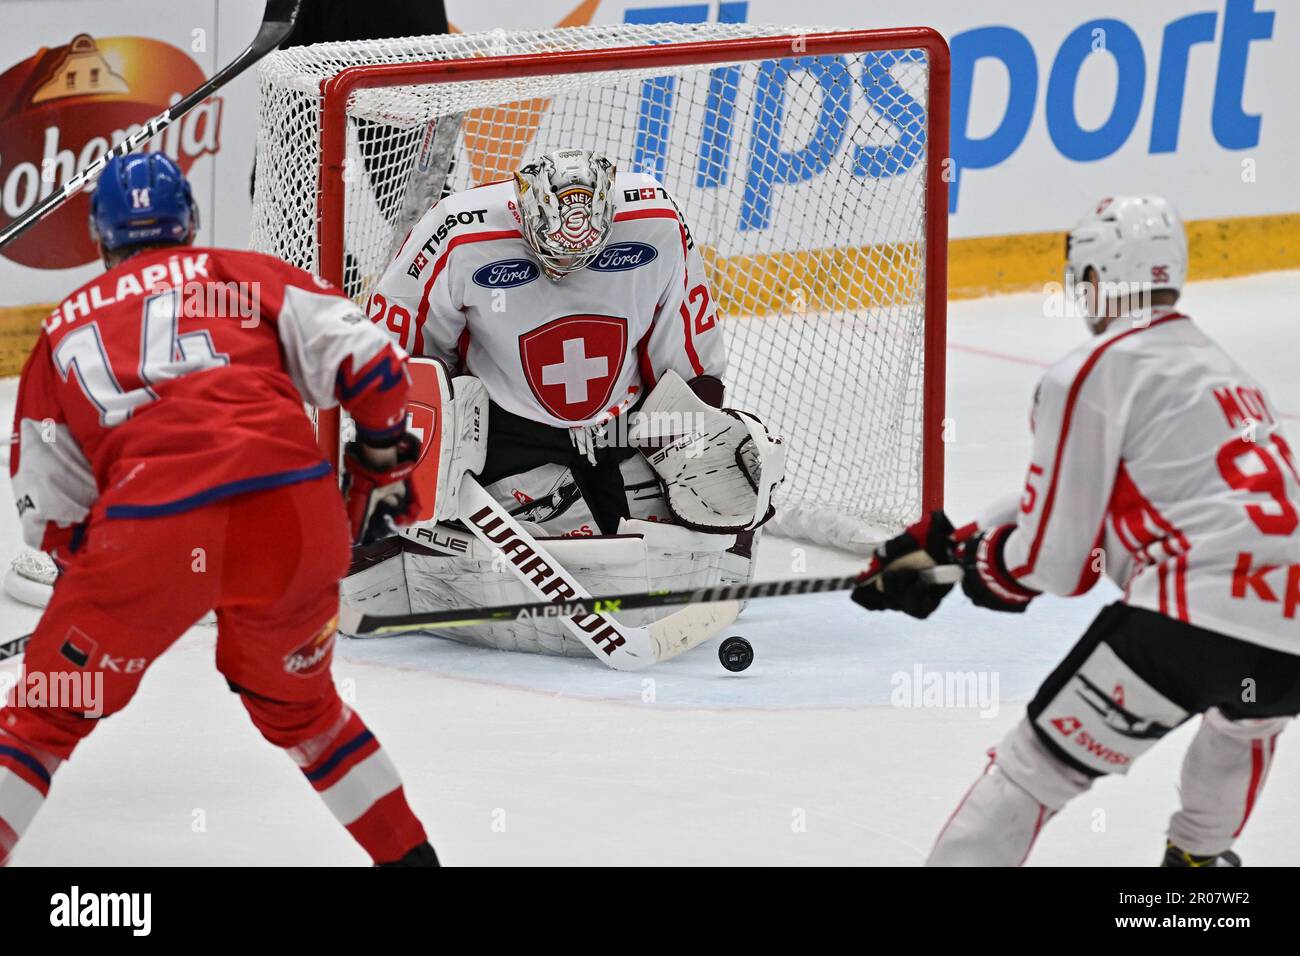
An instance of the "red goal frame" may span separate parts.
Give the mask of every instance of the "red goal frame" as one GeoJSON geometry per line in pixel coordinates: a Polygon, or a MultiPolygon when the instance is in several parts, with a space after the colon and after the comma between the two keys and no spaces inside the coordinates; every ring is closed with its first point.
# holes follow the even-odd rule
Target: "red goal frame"
{"type": "MultiPolygon", "coordinates": [[[[917,27],[731,39],[579,51],[564,51],[419,62],[374,64],[349,67],[321,81],[322,102],[318,204],[319,271],[322,277],[343,288],[345,208],[344,174],[347,102],[354,90],[390,86],[539,76],[557,73],[588,73],[659,66],[705,65],[783,58],[795,52],[804,56],[849,54],[896,49],[924,49],[928,55],[925,253],[927,296],[925,311],[921,489],[923,514],[943,506],[944,476],[943,424],[945,411],[948,185],[945,176],[949,154],[950,53],[943,36],[931,28],[917,27]]],[[[334,409],[318,411],[318,440],[329,461],[339,462],[339,412],[334,409]]]]}

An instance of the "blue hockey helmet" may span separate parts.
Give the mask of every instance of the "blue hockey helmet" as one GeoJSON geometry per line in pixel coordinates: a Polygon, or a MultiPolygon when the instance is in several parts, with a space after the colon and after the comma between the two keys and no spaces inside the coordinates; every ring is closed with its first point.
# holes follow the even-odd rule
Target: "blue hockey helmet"
{"type": "Polygon", "coordinates": [[[90,230],[92,238],[108,251],[139,244],[187,242],[198,225],[198,217],[189,182],[175,162],[164,153],[147,152],[115,157],[103,168],[91,200],[90,230]]]}

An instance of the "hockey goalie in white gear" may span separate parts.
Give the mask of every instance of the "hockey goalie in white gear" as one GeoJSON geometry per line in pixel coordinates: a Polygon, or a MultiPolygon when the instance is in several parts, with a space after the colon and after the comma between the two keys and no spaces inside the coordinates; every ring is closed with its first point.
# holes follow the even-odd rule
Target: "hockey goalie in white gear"
{"type": "MultiPolygon", "coordinates": [[[[438,431],[437,513],[404,531],[400,555],[392,544],[363,559],[344,585],[346,600],[375,614],[527,600],[527,596],[487,549],[451,523],[457,510],[447,499],[459,477],[469,473],[593,593],[748,582],[758,529],[772,515],[771,494],[784,472],[784,448],[753,415],[722,409],[726,364],[723,336],[704,265],[685,220],[662,186],[649,175],[620,173],[606,157],[584,149],[564,149],[525,163],[512,179],[445,196],[416,224],[371,294],[368,312],[414,355],[439,359],[451,373],[442,385],[453,419],[438,431]]],[[[513,649],[584,654],[554,621],[447,631],[449,637],[513,649]]],[[[421,464],[422,480],[433,481],[431,464],[421,464]]]]}

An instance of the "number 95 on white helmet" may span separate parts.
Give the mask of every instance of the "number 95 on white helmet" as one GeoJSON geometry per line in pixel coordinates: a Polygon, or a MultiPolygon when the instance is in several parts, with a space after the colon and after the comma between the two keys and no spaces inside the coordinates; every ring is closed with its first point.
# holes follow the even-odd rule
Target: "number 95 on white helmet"
{"type": "MultiPolygon", "coordinates": [[[[1159,195],[1109,197],[1104,199],[1066,235],[1066,289],[1078,290],[1091,281],[1097,282],[1099,294],[1108,298],[1149,301],[1150,293],[1163,290],[1180,293],[1186,279],[1188,254],[1185,230],[1180,216],[1169,201],[1159,195]]],[[[1095,309],[1089,309],[1088,320],[1094,326],[1095,309]]]]}

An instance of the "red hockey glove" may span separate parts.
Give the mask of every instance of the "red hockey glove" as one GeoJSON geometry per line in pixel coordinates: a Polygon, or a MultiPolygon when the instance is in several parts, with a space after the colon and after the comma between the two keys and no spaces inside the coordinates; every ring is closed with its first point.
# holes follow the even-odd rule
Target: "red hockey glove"
{"type": "Polygon", "coordinates": [[[1007,524],[980,533],[962,544],[959,549],[959,558],[965,572],[962,582],[964,592],[975,605],[996,611],[1022,613],[1039,592],[1021,585],[1006,568],[1003,557],[1005,542],[1016,526],[1007,524]]]}
{"type": "Polygon", "coordinates": [[[397,459],[391,465],[375,466],[366,456],[365,446],[358,442],[349,442],[345,449],[344,460],[345,471],[342,487],[353,543],[367,545],[394,534],[394,525],[410,524],[419,513],[419,497],[410,477],[419,463],[421,445],[417,437],[408,432],[401,436],[394,447],[397,459]]]}
{"type": "Polygon", "coordinates": [[[851,592],[852,600],[869,610],[898,610],[920,619],[928,618],[952,589],[953,584],[926,580],[921,573],[940,565],[950,565],[955,562],[952,539],[954,530],[944,511],[936,510],[910,526],[902,533],[878,546],[867,569],[861,576],[862,583],[851,592]]]}

